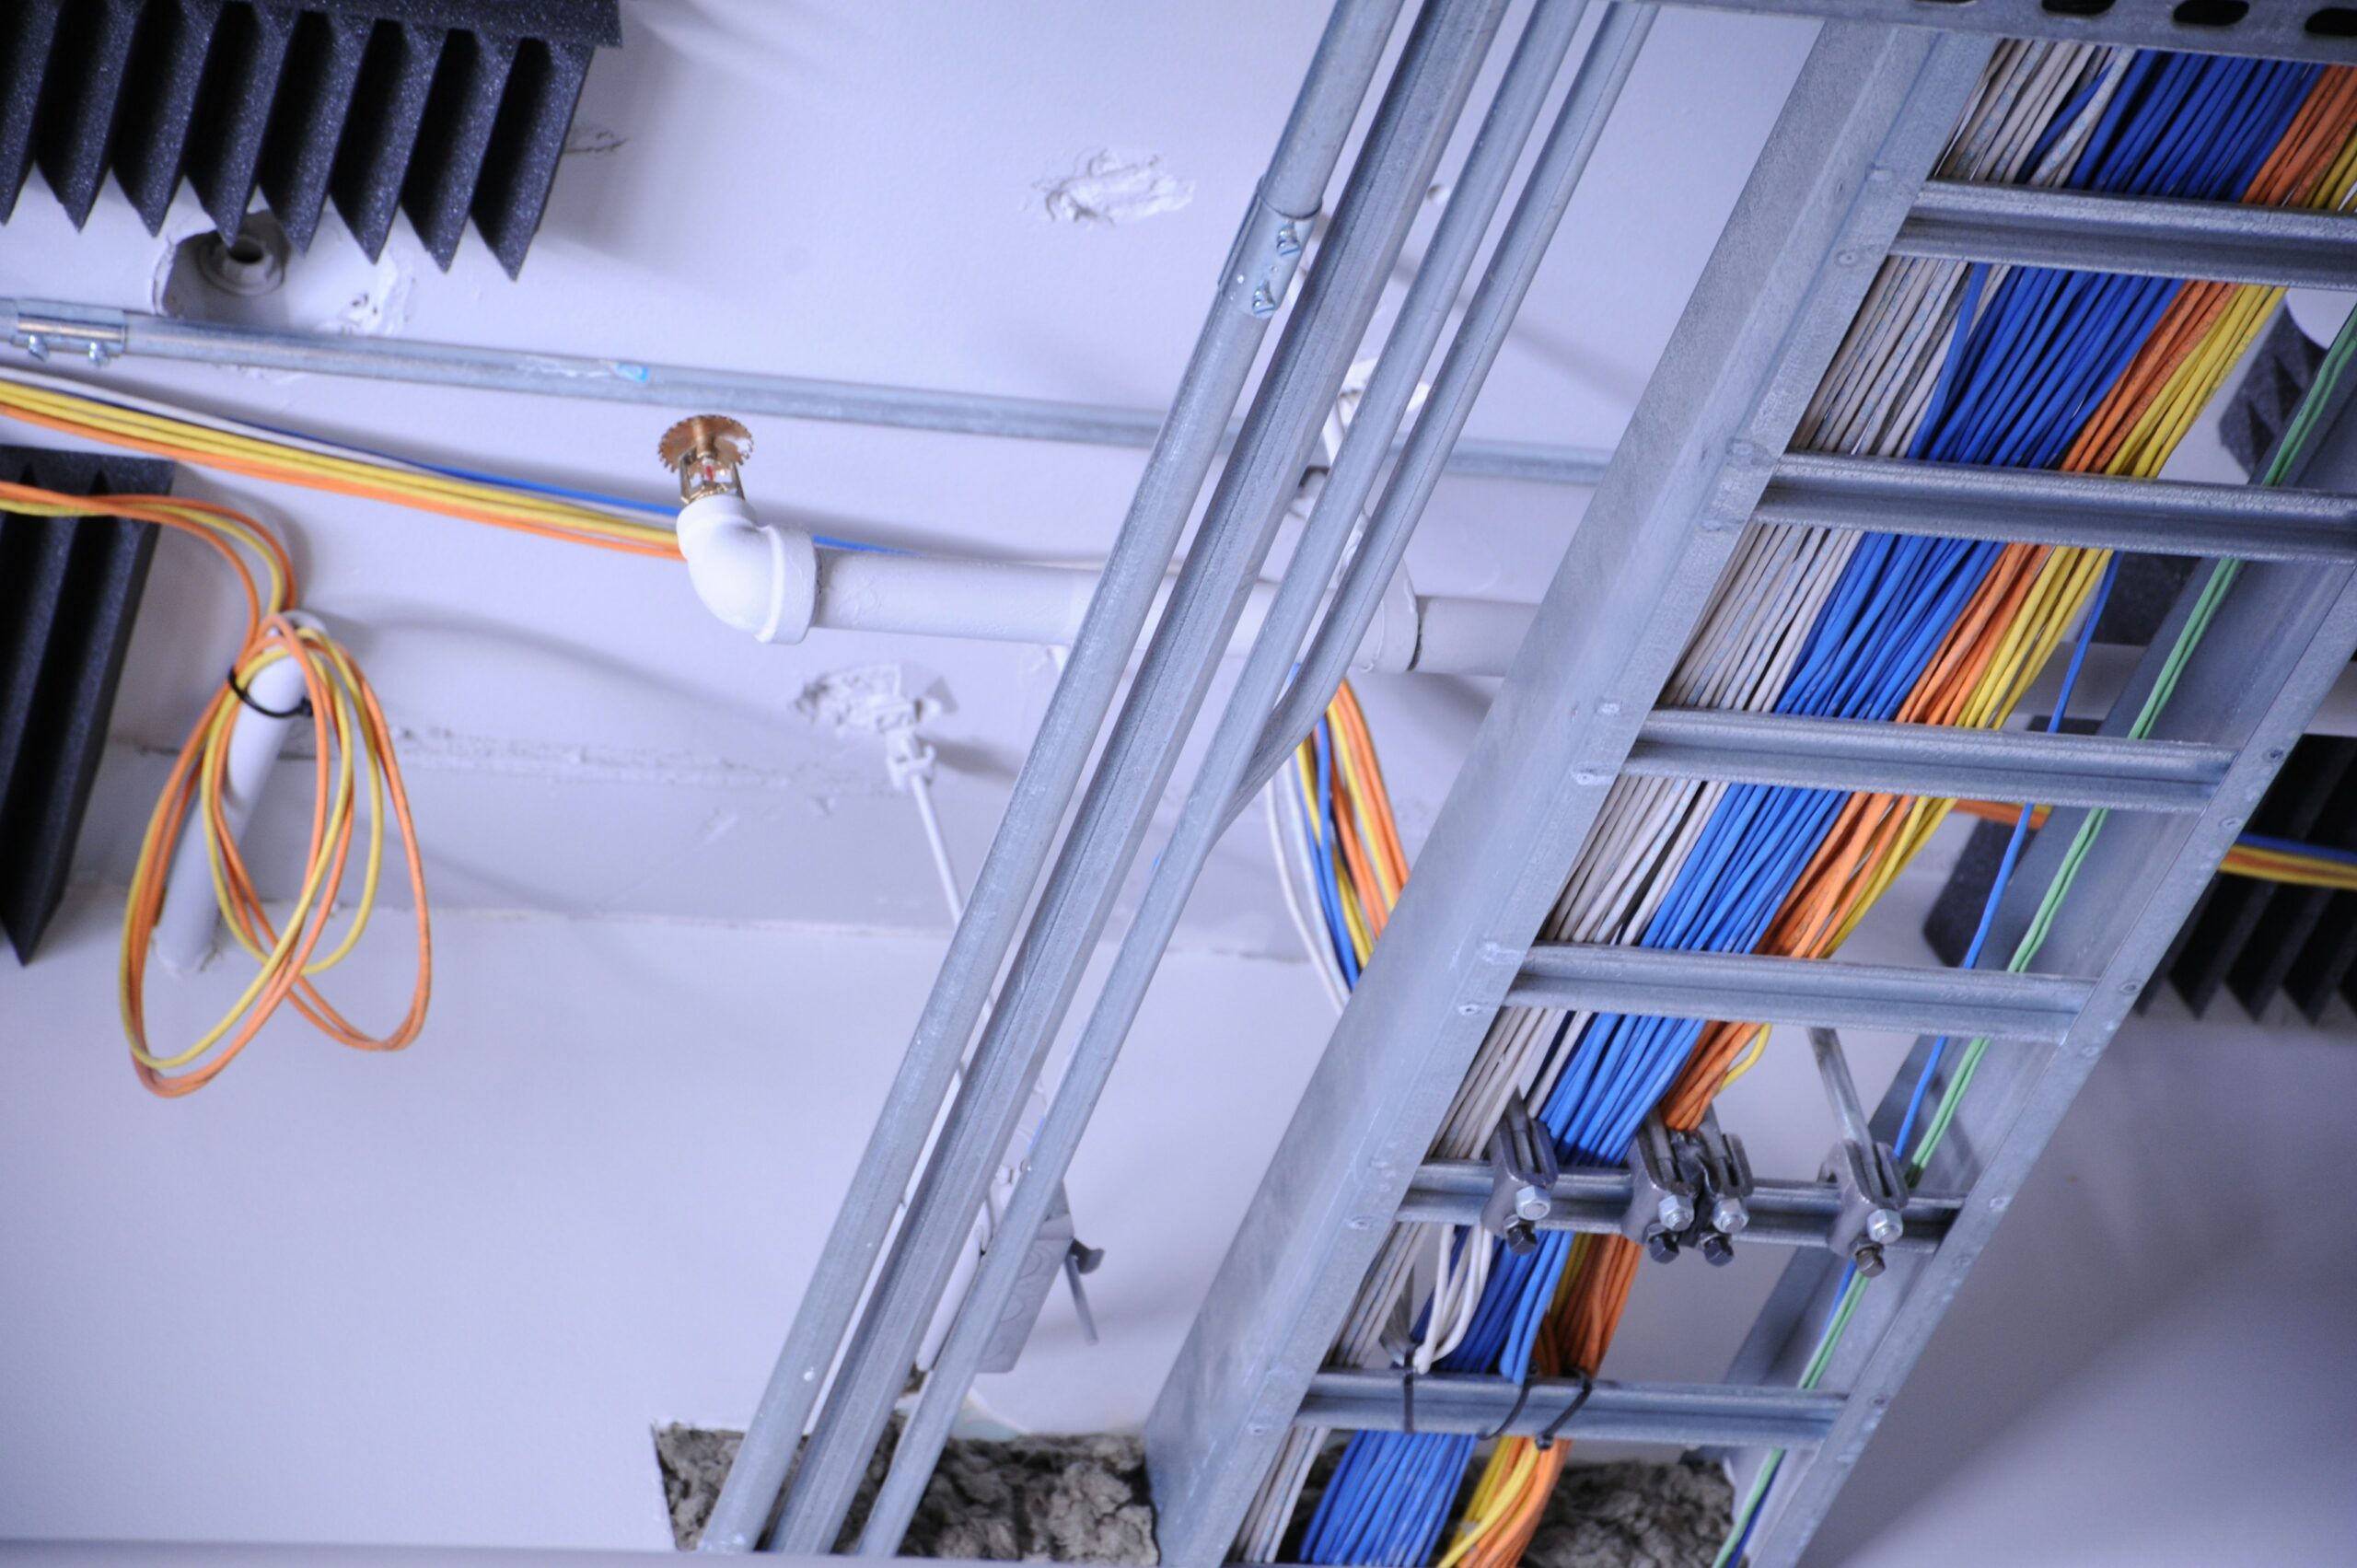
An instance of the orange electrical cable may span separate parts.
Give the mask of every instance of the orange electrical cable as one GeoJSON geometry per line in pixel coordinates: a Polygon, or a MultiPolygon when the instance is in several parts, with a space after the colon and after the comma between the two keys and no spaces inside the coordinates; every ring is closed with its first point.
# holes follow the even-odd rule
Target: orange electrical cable
{"type": "MultiPolygon", "coordinates": [[[[1874,891],[1873,868],[1901,847],[1901,830],[1922,807],[1944,812],[1949,804],[1886,795],[1852,797],[1756,951],[1821,958],[1838,944],[1861,900],[1874,891]]],[[[2238,294],[2237,285],[2195,283],[2183,288],[2065,455],[2066,471],[2104,471],[2114,463],[2143,416],[2220,323],[2238,294]]],[[[2034,583],[2064,553],[2036,546],[2008,545],[1903,707],[1899,722],[1956,724],[1996,651],[1994,631],[2023,612],[2034,583]]],[[[2247,202],[2305,201],[2351,144],[2357,115],[2357,70],[2337,67],[2326,72],[2246,193],[2247,202]]],[[[1572,1273],[1550,1318],[1555,1355],[1567,1365],[1599,1366],[1625,1307],[1638,1253],[1632,1244],[1612,1237],[1572,1273]]],[[[1660,1109],[1667,1124],[1686,1130],[1699,1123],[1736,1060],[1765,1026],[1729,1021],[1708,1024],[1660,1109]]],[[[1513,1568],[1527,1546],[1562,1460],[1539,1454],[1525,1493],[1510,1502],[1462,1559],[1462,1568],[1513,1568]]],[[[1962,802],[1972,814],[2009,821],[2019,809],[1962,802]]],[[[1980,722],[2001,723],[2009,701],[1980,722]]]]}
{"type": "Polygon", "coordinates": [[[1353,750],[1373,808],[1370,815],[1376,830],[1377,842],[1375,848],[1389,872],[1394,889],[1403,886],[1408,875],[1408,861],[1398,835],[1396,819],[1369,728],[1350,681],[1344,679],[1339,686],[1329,714],[1340,719],[1340,726],[1353,750]]]}
{"type": "Polygon", "coordinates": [[[1336,768],[1333,786],[1336,802],[1336,838],[1349,874],[1346,892],[1353,896],[1370,940],[1380,935],[1388,916],[1388,904],[1383,897],[1362,831],[1357,803],[1340,769],[1336,768]]]}
{"type": "Polygon", "coordinates": [[[676,543],[658,544],[566,529],[526,520],[448,500],[404,494],[391,489],[227,456],[85,425],[30,410],[11,407],[7,417],[77,437],[142,451],[197,466],[431,512],[560,541],[589,545],[623,553],[658,559],[679,559],[676,543]]]}
{"type": "Polygon", "coordinates": [[[209,744],[240,699],[226,688],[215,695],[180,754],[150,822],[127,909],[121,961],[125,1026],[140,1082],[162,1098],[185,1097],[218,1075],[291,995],[298,1010],[331,1038],[356,1049],[391,1051],[409,1045],[423,1026],[431,990],[430,912],[412,813],[387,723],[372,689],[340,652],[322,650],[323,638],[273,614],[240,655],[240,668],[255,668],[270,655],[297,659],[320,738],[314,762],[314,802],[306,865],[319,868],[315,909],[297,912],[297,934],[283,953],[233,837],[219,815],[218,784],[226,744],[209,744]],[[359,700],[358,718],[383,779],[400,834],[412,894],[419,961],[409,1010],[398,1026],[380,1040],[362,1035],[319,996],[305,972],[333,915],[349,859],[357,815],[349,811],[330,830],[337,753],[350,754],[354,742],[324,663],[338,658],[359,700]],[[168,1072],[150,1063],[143,990],[149,946],[163,902],[171,854],[196,800],[202,768],[213,772],[214,843],[233,897],[224,909],[234,931],[271,953],[261,988],[243,1012],[242,1021],[205,1059],[183,1072],[168,1072]]]}
{"type": "Polygon", "coordinates": [[[360,1049],[396,1050],[409,1043],[421,1028],[431,992],[430,916],[412,817],[388,724],[373,689],[348,655],[322,633],[287,619],[296,588],[292,563],[283,544],[250,517],[214,504],[166,496],[87,497],[0,482],[0,505],[62,518],[106,516],[147,522],[194,537],[220,554],[238,581],[247,610],[247,628],[232,667],[241,682],[279,658],[295,660],[319,737],[305,886],[286,933],[273,929],[224,815],[222,794],[228,745],[242,699],[229,684],[215,692],[181,749],[147,824],[126,905],[118,970],[123,1027],[139,1082],[162,1098],[184,1097],[219,1074],[287,999],[334,1040],[360,1049]],[[239,939],[263,955],[263,970],[227,1017],[192,1049],[166,1059],[149,1051],[145,1000],[145,965],[176,846],[199,807],[218,869],[224,912],[239,939]],[[379,1039],[364,1035],[325,1001],[308,976],[344,881],[358,818],[354,777],[364,756],[373,807],[368,875],[343,945],[323,965],[342,957],[368,917],[387,806],[397,824],[413,898],[419,968],[409,1011],[394,1029],[379,1039]],[[239,545],[261,554],[272,576],[265,595],[239,545]]]}

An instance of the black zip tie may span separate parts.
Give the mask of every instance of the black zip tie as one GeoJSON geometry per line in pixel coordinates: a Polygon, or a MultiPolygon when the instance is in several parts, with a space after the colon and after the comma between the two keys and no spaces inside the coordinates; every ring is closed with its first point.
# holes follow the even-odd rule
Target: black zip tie
{"type": "Polygon", "coordinates": [[[1508,1411],[1493,1430],[1480,1434],[1479,1441],[1492,1441],[1504,1435],[1507,1430],[1522,1412],[1528,1397],[1530,1386],[1527,1376],[1516,1385],[1515,1400],[1508,1411]]]}
{"type": "Polygon", "coordinates": [[[308,692],[295,707],[283,711],[273,710],[263,706],[254,700],[245,687],[239,681],[234,665],[228,672],[226,679],[227,685],[242,704],[261,716],[282,720],[311,714],[313,710],[308,692]]]}
{"type": "Polygon", "coordinates": [[[1403,1394],[1403,1416],[1402,1434],[1411,1435],[1415,1434],[1414,1412],[1414,1390],[1416,1373],[1411,1364],[1403,1370],[1402,1385],[1403,1394]]]}
{"type": "Polygon", "coordinates": [[[1550,1448],[1560,1431],[1582,1408],[1593,1393],[1595,1386],[1593,1376],[1584,1370],[1579,1370],[1581,1388],[1562,1411],[1543,1428],[1535,1439],[1535,1446],[1542,1452],[1550,1448]]]}

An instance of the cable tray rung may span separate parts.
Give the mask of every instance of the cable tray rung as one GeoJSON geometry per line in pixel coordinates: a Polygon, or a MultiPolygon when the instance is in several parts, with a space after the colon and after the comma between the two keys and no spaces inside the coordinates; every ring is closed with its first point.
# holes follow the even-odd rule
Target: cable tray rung
{"type": "Polygon", "coordinates": [[[2212,745],[1794,716],[1712,710],[1661,709],[1647,716],[1623,771],[1629,774],[2038,805],[2179,813],[2201,811],[2235,759],[2231,749],[2212,745]]]}
{"type": "Polygon", "coordinates": [[[1506,999],[1509,1005],[1582,1011],[1773,1024],[1874,1028],[2052,1044],[2061,1039],[2091,994],[2091,981],[2064,976],[1864,964],[1756,955],[1678,951],[1616,946],[1546,944],[1531,948],[1506,999]]]}
{"type": "Polygon", "coordinates": [[[1296,1425],[1339,1430],[1399,1431],[1411,1420],[1418,1433],[1488,1434],[1503,1426],[1507,1435],[1535,1436],[1554,1428],[1565,1439],[1811,1449],[1821,1444],[1842,1411],[1843,1395],[1787,1388],[1596,1381],[1567,1422],[1561,1419],[1585,1388],[1577,1379],[1534,1378],[1526,1390],[1503,1378],[1434,1374],[1415,1378],[1411,1416],[1401,1376],[1394,1372],[1340,1370],[1316,1374],[1294,1420],[1296,1425]]]}

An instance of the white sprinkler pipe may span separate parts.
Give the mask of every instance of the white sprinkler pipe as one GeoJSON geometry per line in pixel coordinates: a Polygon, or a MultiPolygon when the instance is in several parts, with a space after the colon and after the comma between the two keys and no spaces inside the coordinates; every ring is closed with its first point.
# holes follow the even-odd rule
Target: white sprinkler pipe
{"type": "MultiPolygon", "coordinates": [[[[250,701],[237,707],[225,766],[222,809],[232,840],[240,836],[253,814],[258,798],[284,749],[289,730],[307,694],[302,669],[295,658],[278,659],[258,670],[246,688],[250,701]]],[[[192,812],[180,838],[154,935],[154,949],[170,972],[184,975],[202,968],[212,955],[218,928],[218,906],[204,826],[192,812]]]]}
{"type": "MultiPolygon", "coordinates": [[[[763,641],[797,643],[812,627],[1062,646],[1074,640],[1098,577],[1086,568],[946,559],[881,552],[817,551],[807,532],[758,522],[740,495],[721,494],[699,497],[679,513],[679,540],[697,594],[720,620],[763,641]]],[[[1362,646],[1357,668],[1501,677],[1530,624],[1536,607],[1499,601],[1399,593],[1387,598],[1362,646]]],[[[1256,635],[1277,589],[1265,582],[1254,586],[1230,649],[1239,655],[1256,635]]]]}

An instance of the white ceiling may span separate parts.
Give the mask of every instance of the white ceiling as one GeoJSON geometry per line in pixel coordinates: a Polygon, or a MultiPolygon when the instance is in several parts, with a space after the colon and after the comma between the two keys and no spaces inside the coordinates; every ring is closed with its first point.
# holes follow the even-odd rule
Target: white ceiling
{"type": "MultiPolygon", "coordinates": [[[[385,329],[417,338],[1140,406],[1166,402],[1203,315],[1211,282],[1309,56],[1323,8],[1217,2],[1152,7],[669,1],[624,5],[626,46],[598,58],[530,261],[512,284],[471,235],[450,274],[436,273],[404,230],[372,272],[331,220],[287,296],[377,290],[385,329]],[[1189,204],[1119,226],[1054,221],[1039,188],[1106,150],[1156,157],[1189,204]]],[[[796,649],[761,649],[707,619],[674,567],[548,544],[441,518],[211,475],[183,474],[182,488],[248,506],[291,540],[311,606],[359,651],[400,729],[436,901],[443,906],[910,928],[944,921],[911,809],[890,793],[874,745],[819,734],[793,707],[806,682],[843,667],[891,661],[945,699],[943,807],[966,875],[978,864],[1054,676],[1043,650],[821,633],[796,649]]],[[[1622,426],[1812,37],[1812,26],[1675,9],[1664,13],[1470,427],[1474,436],[1609,446],[1622,426]]],[[[1141,464],[1135,452],[765,420],[749,482],[757,506],[838,533],[934,550],[1066,561],[1102,555],[1141,464]]],[[[653,440],[673,412],[127,360],[103,382],[417,455],[661,498],[653,440]]],[[[120,882],[165,763],[235,642],[232,595],[200,554],[167,540],[151,580],[81,861],[84,878],[120,882]]],[[[1448,480],[1410,557],[1420,588],[1535,599],[1586,502],[1581,490],[1448,480]]],[[[187,193],[159,241],[111,189],[78,237],[43,192],[29,190],[0,238],[0,295],[148,306],[172,238],[202,226],[187,193]]],[[[1411,843],[1432,819],[1486,698],[1477,683],[1400,677],[1363,687],[1411,843]]],[[[1249,952],[1288,947],[1256,823],[1223,847],[1180,942],[1249,952]]],[[[265,865],[295,814],[261,828],[265,865]]]]}

